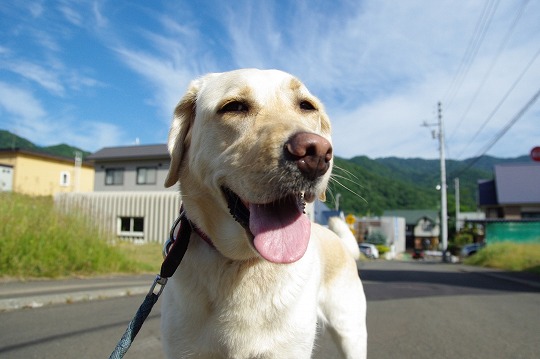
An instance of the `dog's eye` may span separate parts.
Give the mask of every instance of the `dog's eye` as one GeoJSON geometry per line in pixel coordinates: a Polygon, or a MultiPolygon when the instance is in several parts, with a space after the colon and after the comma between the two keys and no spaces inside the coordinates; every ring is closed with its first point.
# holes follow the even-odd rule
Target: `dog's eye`
{"type": "Polygon", "coordinates": [[[219,111],[220,113],[233,112],[247,112],[249,111],[249,107],[247,104],[240,101],[233,101],[226,103],[219,111]]]}
{"type": "Polygon", "coordinates": [[[311,111],[316,110],[315,106],[309,101],[305,100],[302,100],[299,105],[301,110],[311,111]]]}

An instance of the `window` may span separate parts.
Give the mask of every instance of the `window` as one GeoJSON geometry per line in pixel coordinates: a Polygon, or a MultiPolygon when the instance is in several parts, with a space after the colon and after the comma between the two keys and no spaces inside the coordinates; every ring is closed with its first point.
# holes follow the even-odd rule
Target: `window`
{"type": "Polygon", "coordinates": [[[540,219],[540,212],[522,212],[521,215],[522,218],[525,219],[540,219]]]}
{"type": "Polygon", "coordinates": [[[123,236],[138,236],[142,237],[144,234],[144,217],[118,217],[118,235],[123,236]]]}
{"type": "Polygon", "coordinates": [[[141,167],[137,168],[137,174],[136,183],[139,184],[156,184],[157,176],[157,167],[141,167]]]}
{"type": "Polygon", "coordinates": [[[111,169],[106,169],[105,178],[105,185],[123,185],[124,169],[122,168],[109,168],[111,169]]]}
{"type": "Polygon", "coordinates": [[[64,187],[68,187],[70,184],[70,173],[66,171],[62,171],[60,175],[60,186],[64,187]]]}
{"type": "Polygon", "coordinates": [[[422,224],[422,230],[426,232],[432,232],[433,230],[433,225],[430,221],[426,220],[424,220],[422,224]]]}

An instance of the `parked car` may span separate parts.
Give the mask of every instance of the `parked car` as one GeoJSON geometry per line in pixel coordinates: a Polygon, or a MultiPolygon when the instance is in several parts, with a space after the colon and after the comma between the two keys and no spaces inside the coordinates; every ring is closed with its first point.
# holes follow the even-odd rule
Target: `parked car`
{"type": "Polygon", "coordinates": [[[424,259],[425,255],[425,254],[423,249],[414,249],[413,251],[412,258],[415,259],[424,259]]]}
{"type": "Polygon", "coordinates": [[[468,257],[475,254],[482,248],[486,245],[482,242],[478,242],[476,243],[468,244],[462,247],[461,251],[460,253],[461,257],[468,257]]]}
{"type": "Polygon", "coordinates": [[[375,245],[374,244],[366,243],[360,243],[359,246],[360,251],[367,257],[370,258],[375,259],[379,258],[379,252],[375,245]]]}

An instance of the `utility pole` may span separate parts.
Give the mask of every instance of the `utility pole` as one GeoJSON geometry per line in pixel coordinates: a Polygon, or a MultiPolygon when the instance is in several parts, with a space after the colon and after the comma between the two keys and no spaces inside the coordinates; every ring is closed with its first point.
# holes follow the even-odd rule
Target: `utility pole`
{"type": "Polygon", "coordinates": [[[82,161],[82,152],[78,151],[75,151],[75,155],[74,176],[74,192],[79,192],[80,190],[80,180],[82,161]]]}
{"type": "MultiPolygon", "coordinates": [[[[442,249],[443,253],[447,250],[448,231],[447,198],[446,169],[445,160],[445,141],[443,121],[441,105],[441,102],[438,102],[438,118],[439,132],[440,154],[441,180],[441,229],[442,249]]],[[[443,254],[443,258],[445,257],[443,254]]]]}
{"type": "Polygon", "coordinates": [[[461,229],[460,222],[459,224],[460,208],[460,191],[459,178],[455,178],[454,180],[455,190],[455,209],[456,215],[455,213],[456,222],[456,226],[455,224],[456,230],[456,234],[461,229]]]}
{"type": "Polygon", "coordinates": [[[444,253],[447,249],[448,233],[448,225],[447,202],[447,189],[446,176],[445,153],[445,141],[443,120],[442,113],[441,104],[442,103],[438,102],[438,123],[434,124],[429,124],[425,122],[422,126],[429,127],[434,126],[438,126],[438,134],[440,158],[440,177],[441,183],[440,187],[441,193],[441,239],[443,255],[443,259],[445,259],[444,253]]]}

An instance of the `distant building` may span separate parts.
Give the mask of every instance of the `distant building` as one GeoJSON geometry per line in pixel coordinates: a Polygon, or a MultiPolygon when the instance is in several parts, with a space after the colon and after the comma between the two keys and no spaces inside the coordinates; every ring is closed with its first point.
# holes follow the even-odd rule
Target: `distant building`
{"type": "Polygon", "coordinates": [[[478,212],[459,212],[457,220],[456,227],[460,229],[465,227],[465,222],[469,221],[480,220],[486,219],[485,218],[485,213],[480,211],[476,211],[478,212]]]}
{"type": "Polygon", "coordinates": [[[94,191],[98,192],[107,191],[123,192],[130,191],[155,191],[178,190],[177,186],[166,189],[164,184],[170,164],[170,158],[166,144],[158,144],[156,145],[145,145],[114,147],[106,147],[90,155],[87,159],[93,161],[95,169],[94,191]]]}
{"type": "Polygon", "coordinates": [[[35,151],[17,148],[13,149],[0,149],[0,191],[11,191],[23,194],[34,195],[54,195],[58,193],[85,192],[92,191],[94,179],[94,169],[91,163],[86,161],[79,162],[74,159],[70,159],[63,157],[50,155],[35,151]]]}
{"type": "Polygon", "coordinates": [[[54,198],[58,206],[66,210],[76,209],[86,212],[104,232],[114,236],[119,239],[137,242],[162,242],[166,240],[170,226],[178,214],[180,207],[180,198],[177,185],[168,189],[163,186],[171,163],[166,144],[157,145],[146,145],[111,147],[101,149],[86,158],[94,163],[95,173],[92,184],[94,192],[83,194],[59,194],[54,198]]]}
{"type": "Polygon", "coordinates": [[[478,205],[484,211],[486,219],[505,219],[509,220],[530,219],[540,219],[540,163],[525,163],[521,164],[508,164],[496,165],[494,168],[494,180],[483,180],[478,182],[478,205]]]}
{"type": "Polygon", "coordinates": [[[406,251],[406,223],[405,218],[398,216],[385,216],[381,217],[376,217],[368,218],[364,217],[360,218],[356,218],[355,229],[355,234],[359,242],[364,242],[368,240],[375,234],[380,233],[386,241],[385,245],[389,246],[392,250],[392,255],[406,251]]]}
{"type": "Polygon", "coordinates": [[[483,180],[478,182],[478,204],[485,214],[485,219],[467,220],[466,222],[483,225],[485,234],[485,242],[490,243],[508,241],[525,243],[530,242],[540,243],[540,163],[524,163],[520,164],[503,164],[494,166],[494,180],[483,180]]]}
{"type": "Polygon", "coordinates": [[[406,231],[405,235],[406,239],[406,249],[421,249],[434,250],[438,249],[440,232],[440,222],[438,212],[433,210],[388,210],[383,212],[383,217],[401,217],[405,218],[406,231]]]}
{"type": "MultiPolygon", "coordinates": [[[[169,228],[176,217],[180,208],[181,198],[178,185],[165,189],[164,184],[170,165],[169,153],[165,144],[152,145],[128,146],[104,148],[87,157],[94,163],[95,175],[93,183],[94,192],[85,194],[60,194],[54,197],[58,206],[66,210],[76,209],[85,211],[97,224],[104,231],[120,239],[138,242],[162,242],[166,240],[169,228]]],[[[305,212],[312,221],[314,220],[314,203],[306,204],[305,212]]]]}
{"type": "Polygon", "coordinates": [[[307,204],[305,210],[308,215],[313,222],[326,226],[328,225],[328,221],[330,217],[335,217],[335,216],[343,218],[344,216],[342,211],[336,210],[331,210],[326,204],[322,202],[317,198],[312,204],[307,204]]]}

